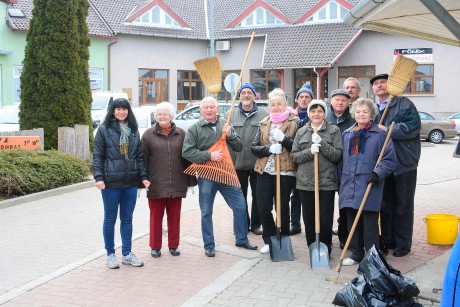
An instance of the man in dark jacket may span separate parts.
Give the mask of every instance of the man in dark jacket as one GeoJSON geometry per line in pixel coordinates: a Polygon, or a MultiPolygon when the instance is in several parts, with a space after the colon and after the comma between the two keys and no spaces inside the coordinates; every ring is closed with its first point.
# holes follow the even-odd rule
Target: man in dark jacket
{"type": "MultiPolygon", "coordinates": [[[[331,97],[331,104],[330,108],[327,113],[327,121],[332,123],[339,127],[341,135],[347,129],[355,124],[355,119],[350,115],[349,105],[350,95],[348,91],[343,89],[337,89],[332,92],[331,97]]],[[[339,213],[337,235],[339,236],[340,247],[342,250],[344,246],[348,237],[348,229],[347,225],[348,221],[346,211],[344,207],[338,211],[339,213]]]]}
{"type": "Polygon", "coordinates": [[[393,256],[400,257],[407,255],[411,250],[413,230],[414,210],[414,200],[416,184],[418,162],[420,158],[421,150],[420,136],[421,124],[420,118],[417,110],[413,102],[406,97],[394,97],[389,104],[389,94],[387,90],[387,84],[388,74],[378,74],[370,80],[374,92],[379,113],[374,121],[379,122],[386,108],[389,108],[380,128],[386,131],[392,122],[396,122],[391,136],[395,149],[398,161],[396,170],[391,175],[386,178],[384,188],[381,210],[381,225],[384,242],[387,248],[394,249],[393,256]]]}
{"type": "MultiPolygon", "coordinates": [[[[201,119],[189,128],[184,141],[182,151],[182,156],[187,160],[191,162],[200,164],[209,161],[223,161],[225,152],[219,149],[209,152],[208,150],[221,138],[222,134],[226,134],[226,141],[230,156],[234,157],[233,151],[241,151],[243,146],[241,138],[236,133],[233,128],[217,115],[218,107],[217,101],[212,97],[205,97],[202,101],[200,107],[201,119]]],[[[199,193],[199,199],[201,214],[201,224],[205,253],[207,257],[215,257],[215,244],[214,240],[212,214],[215,196],[219,190],[233,212],[235,241],[236,246],[255,251],[258,247],[250,243],[247,237],[248,231],[248,226],[245,207],[246,208],[244,197],[240,188],[199,177],[198,179],[199,193]]]]}
{"type": "Polygon", "coordinates": [[[230,123],[242,140],[243,144],[242,152],[235,152],[235,168],[246,203],[248,225],[253,233],[257,235],[262,235],[261,223],[257,206],[256,193],[257,174],[253,170],[257,158],[251,152],[251,146],[258,129],[261,120],[268,116],[268,111],[263,108],[259,108],[255,102],[256,92],[254,87],[249,83],[244,83],[240,88],[238,92],[241,101],[231,114],[230,123]],[[252,197],[252,204],[251,213],[249,217],[247,198],[248,180],[251,187],[252,197]]]}

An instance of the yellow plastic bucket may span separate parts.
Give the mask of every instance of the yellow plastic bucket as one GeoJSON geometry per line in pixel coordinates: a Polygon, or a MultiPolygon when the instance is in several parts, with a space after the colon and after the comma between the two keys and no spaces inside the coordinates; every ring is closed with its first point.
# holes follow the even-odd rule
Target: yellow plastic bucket
{"type": "Polygon", "coordinates": [[[431,244],[445,245],[449,245],[454,244],[458,234],[458,230],[459,216],[454,214],[430,214],[425,216],[424,220],[427,226],[427,242],[431,244]]]}

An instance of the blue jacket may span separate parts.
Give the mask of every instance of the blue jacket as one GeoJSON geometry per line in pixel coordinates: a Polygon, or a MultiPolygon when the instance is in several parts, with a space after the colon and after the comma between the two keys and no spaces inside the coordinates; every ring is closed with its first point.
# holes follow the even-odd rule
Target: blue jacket
{"type": "Polygon", "coordinates": [[[341,173],[339,195],[339,209],[347,207],[357,209],[359,208],[367,187],[367,181],[370,174],[374,171],[379,176],[379,183],[372,186],[363,210],[379,212],[380,208],[385,178],[395,170],[397,163],[395,150],[391,138],[388,143],[381,161],[375,170],[374,169],[384,143],[387,133],[378,128],[377,123],[373,122],[370,128],[366,133],[365,148],[364,153],[354,154],[350,154],[350,133],[354,126],[343,132],[342,139],[344,148],[343,153],[343,159],[339,166],[339,172],[341,173]]]}

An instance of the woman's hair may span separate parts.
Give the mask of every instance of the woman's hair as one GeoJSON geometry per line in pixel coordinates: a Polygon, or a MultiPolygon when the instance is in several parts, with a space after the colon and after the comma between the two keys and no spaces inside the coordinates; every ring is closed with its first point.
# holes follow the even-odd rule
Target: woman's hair
{"type": "Polygon", "coordinates": [[[175,108],[171,103],[167,102],[160,102],[156,107],[156,112],[155,110],[156,114],[158,110],[166,110],[168,111],[171,118],[171,121],[175,118],[176,114],[175,108]]]}
{"type": "Polygon", "coordinates": [[[284,91],[280,88],[274,88],[268,95],[268,103],[270,103],[270,101],[274,99],[278,100],[282,100],[283,101],[287,104],[287,102],[284,91]]]}
{"type": "Polygon", "coordinates": [[[359,98],[352,104],[350,112],[352,117],[355,118],[355,116],[356,108],[359,106],[365,105],[369,107],[371,119],[372,120],[376,117],[377,113],[377,109],[374,103],[371,99],[367,98],[359,98]]]}
{"type": "Polygon", "coordinates": [[[124,98],[120,98],[113,100],[109,107],[107,114],[104,120],[104,124],[109,125],[110,121],[113,119],[115,119],[114,112],[116,108],[121,108],[126,109],[128,110],[128,114],[127,118],[128,126],[132,131],[133,133],[137,131],[138,130],[138,126],[137,121],[134,115],[130,104],[128,100],[124,98]]]}

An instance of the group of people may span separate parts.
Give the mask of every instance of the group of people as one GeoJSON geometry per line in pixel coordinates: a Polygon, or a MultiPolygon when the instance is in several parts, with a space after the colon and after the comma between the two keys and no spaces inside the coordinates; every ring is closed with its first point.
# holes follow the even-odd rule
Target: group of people
{"type": "Polygon", "coordinates": [[[305,85],[296,94],[297,110],[290,108],[283,90],[276,88],[268,94],[268,110],[255,105],[256,89],[249,83],[242,84],[238,92],[240,101],[231,114],[218,114],[218,103],[213,97],[205,97],[200,104],[201,119],[186,132],[172,123],[175,113],[174,107],[167,102],[157,105],[155,125],[144,133],[141,139],[137,130],[137,124],[128,101],[124,99],[115,99],[104,122],[98,130],[95,140],[93,169],[97,187],[101,190],[104,206],[103,233],[109,268],[119,268],[114,248],[114,227],[120,207],[122,250],[122,263],[140,267],[144,263],[131,252],[132,219],[138,184],[146,188],[150,212],[150,239],[151,255],[156,258],[161,257],[162,239],[162,222],[165,210],[167,214],[169,252],[174,256],[180,255],[179,244],[181,200],[186,197],[187,187],[198,184],[201,215],[201,228],[205,256],[212,257],[216,256],[212,214],[216,193],[220,192],[233,212],[233,229],[236,246],[251,250],[259,249],[248,240],[248,231],[261,236],[264,242],[259,252],[266,253],[270,252],[269,238],[277,233],[273,212],[275,195],[279,192],[281,203],[281,235],[292,235],[300,232],[300,216],[302,212],[307,244],[311,245],[315,240],[315,170],[318,174],[320,213],[320,241],[326,245],[330,254],[332,249],[333,219],[336,194],[338,192],[339,214],[338,240],[343,248],[368,185],[372,186],[350,244],[350,257],[344,260],[343,265],[351,265],[361,262],[366,251],[374,245],[379,249],[381,241],[388,249],[394,249],[393,256],[400,257],[410,252],[412,241],[414,199],[418,160],[420,156],[420,120],[414,104],[407,97],[394,97],[390,102],[386,86],[388,74],[382,74],[370,79],[377,102],[360,97],[360,81],[352,77],[345,80],[343,89],[333,90],[329,109],[324,101],[316,99],[309,86],[305,85]],[[210,161],[223,161],[225,152],[212,147],[221,137],[225,139],[241,188],[205,178],[186,175],[184,171],[190,163],[201,164],[210,161]],[[388,126],[395,123],[391,138],[384,149],[388,126]],[[252,193],[252,205],[249,211],[247,197],[249,185],[252,193]],[[276,189],[276,174],[280,175],[280,191],[276,189]],[[317,170],[314,163],[315,154],[318,158],[317,170]],[[376,164],[382,149],[383,155],[380,162],[376,164]],[[385,108],[389,108],[380,125],[385,108]],[[275,163],[278,155],[280,163],[275,163]]]}

